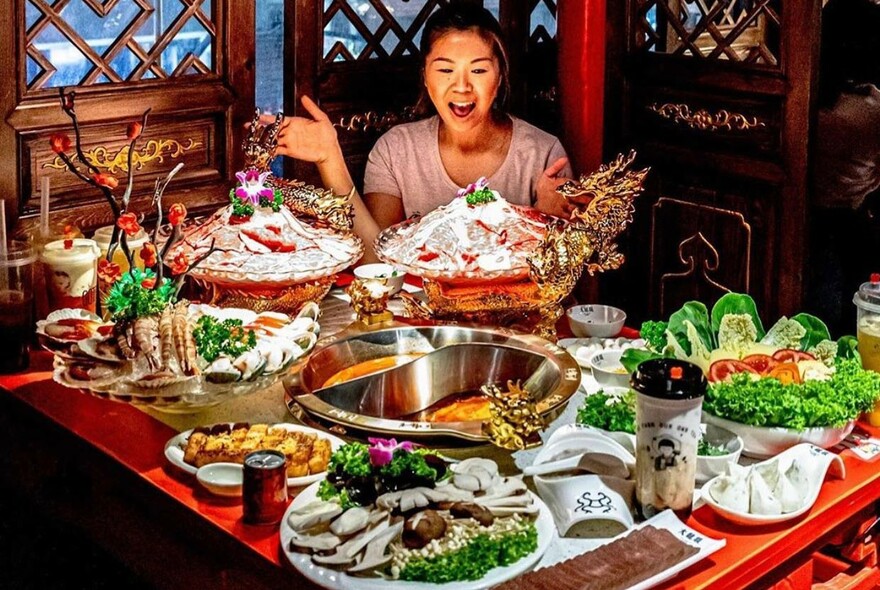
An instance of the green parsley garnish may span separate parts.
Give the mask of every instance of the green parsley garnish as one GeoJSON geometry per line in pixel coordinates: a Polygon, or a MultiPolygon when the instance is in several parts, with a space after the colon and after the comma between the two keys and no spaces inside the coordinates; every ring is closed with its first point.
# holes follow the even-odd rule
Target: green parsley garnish
{"type": "Polygon", "coordinates": [[[495,201],[496,199],[494,195],[490,189],[485,187],[467,195],[466,200],[469,205],[476,205],[489,203],[495,201]]]}
{"type": "Polygon", "coordinates": [[[697,452],[698,456],[719,456],[729,454],[727,449],[724,445],[708,443],[703,437],[698,441],[697,452]]]}
{"type": "Polygon", "coordinates": [[[121,276],[111,287],[104,301],[105,308],[110,312],[114,321],[132,320],[160,313],[172,299],[175,293],[175,286],[167,278],[163,278],[161,285],[157,288],[152,287],[156,279],[155,273],[149,269],[142,270],[136,267],[121,276]]]}
{"type": "Polygon", "coordinates": [[[620,396],[609,396],[601,390],[594,394],[586,396],[583,405],[578,409],[576,421],[578,424],[591,426],[613,432],[620,431],[635,434],[635,397],[631,389],[620,396]]]}
{"type": "Polygon", "coordinates": [[[236,217],[251,217],[255,211],[253,205],[249,202],[242,200],[235,195],[235,189],[231,189],[229,195],[232,206],[232,214],[236,217]]]}
{"type": "Polygon", "coordinates": [[[268,198],[260,196],[259,201],[260,206],[266,208],[266,207],[271,208],[273,212],[279,212],[281,207],[283,203],[283,197],[279,189],[274,189],[274,195],[271,201],[268,198]]]}
{"type": "Polygon", "coordinates": [[[252,330],[244,330],[242,320],[233,319],[219,320],[211,316],[205,315],[200,317],[193,331],[193,336],[196,342],[197,351],[208,363],[212,362],[223,353],[235,359],[246,351],[253,349],[256,345],[256,333],[252,330]]]}
{"type": "Polygon", "coordinates": [[[478,580],[495,567],[507,566],[532,553],[537,549],[537,530],[534,523],[530,522],[521,530],[507,533],[494,537],[484,534],[478,535],[462,548],[429,558],[412,559],[400,573],[400,579],[433,583],[444,583],[468,580],[478,580]]]}

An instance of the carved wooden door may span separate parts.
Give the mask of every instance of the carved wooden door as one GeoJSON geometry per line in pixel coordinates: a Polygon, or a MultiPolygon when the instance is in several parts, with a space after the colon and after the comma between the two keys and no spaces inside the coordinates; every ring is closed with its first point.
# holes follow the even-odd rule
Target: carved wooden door
{"type": "Polygon", "coordinates": [[[70,220],[88,229],[107,222],[113,217],[98,193],[68,173],[48,145],[50,134],[61,129],[72,136],[70,120],[60,110],[58,95],[60,86],[77,91],[76,110],[81,123],[85,156],[103,172],[113,174],[124,184],[127,173],[126,159],[117,157],[125,144],[126,123],[139,119],[146,108],[153,108],[135,160],[133,210],[148,212],[154,181],[182,161],[186,164],[165,193],[170,199],[181,200],[192,208],[225,198],[240,155],[241,129],[250,118],[253,101],[254,3],[236,0],[6,0],[12,6],[0,12],[0,70],[5,87],[0,104],[5,123],[0,130],[0,190],[12,210],[30,218],[38,212],[41,178],[50,178],[53,216],[70,220]]]}
{"type": "Polygon", "coordinates": [[[606,99],[606,153],[635,146],[642,162],[654,168],[625,247],[629,258],[624,272],[605,278],[606,295],[634,311],[635,318],[666,316],[690,298],[711,303],[726,291],[750,292],[767,318],[798,310],[802,294],[807,188],[807,144],[817,51],[819,0],[630,0],[609,4],[608,81],[606,99]]]}
{"type": "MultiPolygon", "coordinates": [[[[290,70],[294,83],[285,82],[285,112],[303,114],[298,98],[304,94],[314,97],[337,125],[341,145],[356,183],[361,184],[367,156],[377,138],[394,125],[416,119],[414,109],[421,89],[419,41],[426,20],[445,0],[297,0],[288,4],[285,22],[288,29],[286,55],[295,57],[295,66],[290,70]]],[[[549,130],[555,131],[559,121],[556,94],[555,38],[556,0],[484,0],[483,5],[499,19],[508,44],[511,65],[512,111],[549,130]]],[[[287,174],[313,182],[319,181],[312,165],[288,161],[287,174]]]]}

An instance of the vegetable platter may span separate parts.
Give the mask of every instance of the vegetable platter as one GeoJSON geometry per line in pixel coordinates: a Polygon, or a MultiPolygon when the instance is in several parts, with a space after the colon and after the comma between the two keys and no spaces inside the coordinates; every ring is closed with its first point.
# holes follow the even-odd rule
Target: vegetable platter
{"type": "Polygon", "coordinates": [[[756,304],[749,295],[730,293],[721,297],[710,312],[702,302],[690,301],[664,321],[648,321],[642,325],[640,334],[647,344],[648,351],[626,350],[621,362],[630,370],[634,370],[640,362],[649,358],[672,357],[692,362],[704,370],[710,383],[704,400],[703,413],[726,420],[723,426],[740,434],[746,442],[745,453],[767,457],[767,449],[756,449],[748,443],[755,433],[748,437],[736,429],[737,424],[763,429],[769,437],[772,433],[770,429],[819,432],[815,440],[795,437],[772,454],[804,440],[828,447],[838,443],[851,429],[851,424],[863,412],[869,410],[880,396],[880,374],[862,370],[855,337],[845,336],[834,342],[824,322],[810,314],[800,313],[790,318],[782,317],[766,330],[757,312],[756,304]],[[823,436],[827,431],[836,431],[836,436],[823,436]]]}

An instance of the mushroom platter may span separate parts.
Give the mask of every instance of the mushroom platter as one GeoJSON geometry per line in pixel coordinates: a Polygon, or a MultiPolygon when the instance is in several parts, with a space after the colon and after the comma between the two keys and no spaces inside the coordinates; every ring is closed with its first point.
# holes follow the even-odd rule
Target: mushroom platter
{"type": "Polygon", "coordinates": [[[281,524],[281,540],[285,556],[301,573],[324,586],[372,588],[392,582],[397,588],[453,583],[456,588],[479,587],[499,583],[530,568],[542,556],[553,536],[553,522],[545,505],[527,489],[521,478],[500,476],[497,464],[489,459],[471,458],[452,464],[436,452],[410,443],[370,438],[369,445],[357,442],[346,444],[331,455],[326,479],[307,488],[290,506],[281,524]]]}

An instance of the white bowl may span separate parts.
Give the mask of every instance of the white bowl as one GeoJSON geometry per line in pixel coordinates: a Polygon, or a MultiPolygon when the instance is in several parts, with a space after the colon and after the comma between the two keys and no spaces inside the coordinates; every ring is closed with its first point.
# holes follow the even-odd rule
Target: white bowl
{"type": "MultiPolygon", "coordinates": [[[[719,480],[720,476],[711,479],[701,488],[700,493],[704,501],[719,514],[732,522],[743,525],[767,525],[787,521],[798,517],[810,510],[817,499],[827,473],[842,480],[845,476],[845,464],[839,456],[809,444],[800,444],[786,450],[772,460],[779,461],[780,470],[785,471],[795,460],[804,469],[808,485],[802,506],[793,512],[774,515],[751,514],[729,508],[718,502],[713,495],[712,489],[719,480]]],[[[754,464],[751,469],[760,464],[754,464]]]]}
{"type": "Polygon", "coordinates": [[[198,469],[196,473],[196,477],[199,483],[214,495],[232,497],[241,496],[242,492],[243,470],[243,466],[235,463],[220,462],[206,465],[198,469]]]}
{"type": "Polygon", "coordinates": [[[800,430],[795,430],[779,427],[760,427],[743,424],[714,416],[703,411],[703,421],[709,424],[713,424],[729,430],[743,439],[743,454],[757,458],[768,458],[776,455],[800,443],[809,443],[824,449],[832,447],[844,440],[854,428],[854,420],[841,427],[819,427],[800,430]]]}
{"type": "Polygon", "coordinates": [[[395,269],[392,265],[384,263],[374,263],[357,266],[353,272],[358,279],[369,280],[373,279],[380,280],[385,280],[387,286],[390,290],[390,295],[395,295],[401,290],[404,282],[405,272],[395,269]]]}
{"type": "Polygon", "coordinates": [[[630,381],[630,374],[619,361],[624,351],[618,350],[595,352],[589,359],[589,364],[594,378],[600,385],[613,387],[628,388],[630,381]]]}
{"type": "Polygon", "coordinates": [[[589,337],[612,337],[617,335],[623,327],[626,317],[625,311],[617,308],[605,305],[579,305],[567,309],[566,314],[570,328],[575,336],[584,338],[589,337]]]}
{"type": "Polygon", "coordinates": [[[580,476],[548,477],[535,476],[534,482],[539,495],[549,507],[561,537],[594,538],[604,538],[613,537],[633,527],[632,503],[635,485],[633,481],[596,475],[578,475],[580,476]]]}
{"type": "Polygon", "coordinates": [[[704,439],[709,443],[718,446],[724,446],[728,452],[721,455],[698,455],[696,466],[696,483],[702,483],[724,473],[729,462],[737,463],[742,452],[744,444],[742,438],[727,429],[714,424],[701,424],[704,439]]]}

